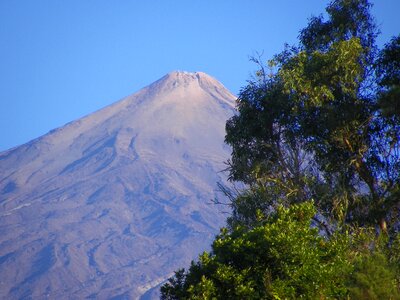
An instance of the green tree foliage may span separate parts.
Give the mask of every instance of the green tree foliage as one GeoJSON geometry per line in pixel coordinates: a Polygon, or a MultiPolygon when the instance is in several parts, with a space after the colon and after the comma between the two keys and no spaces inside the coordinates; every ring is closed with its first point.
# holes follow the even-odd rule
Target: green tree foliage
{"type": "Polygon", "coordinates": [[[345,258],[349,244],[345,235],[340,235],[327,239],[319,235],[317,228],[311,226],[312,219],[316,212],[312,202],[299,205],[294,205],[289,208],[279,207],[276,212],[267,218],[260,216],[259,223],[250,230],[246,227],[239,226],[231,231],[223,229],[212,245],[212,252],[201,255],[199,262],[193,263],[188,272],[181,270],[162,288],[163,299],[297,299],[301,298],[310,299],[325,297],[340,298],[346,296],[345,277],[352,268],[345,258]]]}
{"type": "Polygon", "coordinates": [[[399,278],[399,247],[398,242],[399,234],[397,240],[393,240],[388,248],[388,237],[384,235],[377,236],[373,229],[360,228],[352,234],[348,260],[351,261],[353,269],[347,276],[347,284],[349,299],[400,299],[399,287],[398,282],[399,278]]]}
{"type": "Polygon", "coordinates": [[[163,299],[332,299],[400,299],[398,287],[399,271],[399,240],[392,242],[392,247],[387,247],[388,238],[384,235],[377,236],[373,229],[361,228],[350,233],[337,231],[328,237],[321,235],[314,221],[317,210],[311,201],[300,204],[295,204],[287,208],[281,205],[273,212],[267,216],[258,211],[258,216],[252,223],[251,229],[248,225],[238,225],[232,229],[223,228],[213,243],[211,252],[202,254],[197,262],[192,264],[189,270],[180,269],[161,289],[163,299]]]}
{"type": "Polygon", "coordinates": [[[299,45],[285,50],[269,62],[270,73],[260,62],[260,69],[255,78],[241,91],[238,101],[239,114],[228,120],[226,141],[233,149],[230,165],[231,179],[245,182],[251,185],[262,185],[270,190],[278,188],[277,201],[283,198],[291,203],[304,201],[313,198],[322,212],[338,221],[355,224],[381,224],[382,230],[386,230],[386,222],[397,218],[400,204],[399,189],[400,181],[399,102],[399,38],[395,38],[379,53],[374,45],[377,31],[369,11],[370,5],[367,0],[340,0],[331,2],[327,9],[328,21],[319,16],[312,18],[307,28],[301,31],[299,45]]]}
{"type": "Polygon", "coordinates": [[[395,276],[392,266],[390,266],[385,255],[381,253],[373,253],[359,258],[355,261],[354,266],[355,268],[352,275],[349,280],[349,295],[351,299],[400,299],[399,291],[396,287],[395,276]]]}
{"type": "Polygon", "coordinates": [[[370,12],[369,0],[334,0],[327,6],[327,20],[321,16],[311,18],[307,27],[300,32],[298,46],[288,47],[265,65],[259,58],[253,60],[260,66],[255,76],[241,91],[237,103],[238,113],[226,123],[226,141],[232,148],[232,156],[229,162],[230,180],[245,182],[249,188],[231,199],[232,215],[228,218],[227,227],[216,237],[210,253],[205,253],[187,270],[179,270],[161,289],[162,299],[400,299],[400,237],[399,233],[400,193],[400,36],[394,38],[380,50],[374,44],[378,32],[370,12]]]}
{"type": "Polygon", "coordinates": [[[392,39],[390,43],[386,44],[384,49],[381,53],[377,63],[378,74],[380,79],[379,84],[382,88],[380,92],[379,104],[382,111],[383,115],[389,118],[394,118],[396,123],[400,122],[400,101],[397,99],[400,99],[400,35],[392,39]]]}

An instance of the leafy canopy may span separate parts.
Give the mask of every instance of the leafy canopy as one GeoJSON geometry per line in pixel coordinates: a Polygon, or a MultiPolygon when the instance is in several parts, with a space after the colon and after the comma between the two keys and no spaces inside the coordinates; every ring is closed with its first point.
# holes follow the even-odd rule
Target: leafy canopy
{"type": "Polygon", "coordinates": [[[316,212],[311,202],[286,208],[280,206],[277,212],[262,221],[249,231],[246,227],[237,227],[231,231],[223,229],[212,245],[212,252],[201,255],[199,262],[193,263],[188,272],[181,271],[162,288],[163,299],[278,299],[317,298],[324,295],[335,297],[345,296],[346,291],[343,279],[351,267],[344,257],[348,243],[345,236],[337,236],[328,240],[318,234],[318,229],[311,227],[311,220],[316,212]],[[177,278],[180,278],[179,284],[177,278]]]}
{"type": "Polygon", "coordinates": [[[233,149],[230,164],[230,175],[232,180],[243,181],[251,185],[261,185],[265,188],[280,190],[275,196],[275,201],[288,200],[292,203],[306,201],[312,198],[325,217],[347,224],[381,224],[381,229],[385,231],[387,222],[398,217],[400,174],[400,144],[399,140],[400,124],[399,104],[400,52],[399,37],[395,38],[379,52],[375,44],[377,30],[369,10],[371,5],[365,0],[340,0],[331,2],[327,9],[329,19],[325,21],[322,17],[314,17],[300,35],[300,44],[296,47],[288,47],[281,53],[277,55],[265,66],[259,61],[260,69],[253,80],[241,91],[238,101],[238,114],[228,121],[226,127],[226,141],[233,149]]]}

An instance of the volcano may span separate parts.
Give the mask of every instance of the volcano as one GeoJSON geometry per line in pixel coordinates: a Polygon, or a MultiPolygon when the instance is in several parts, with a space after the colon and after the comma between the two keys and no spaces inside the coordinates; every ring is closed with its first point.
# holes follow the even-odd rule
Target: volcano
{"type": "Polygon", "coordinates": [[[177,269],[186,266],[201,252],[208,249],[220,226],[224,224],[224,216],[210,200],[222,196],[218,191],[217,182],[226,182],[225,161],[229,158],[230,148],[224,144],[226,120],[234,114],[235,97],[219,82],[205,73],[172,72],[136,93],[98,111],[67,124],[25,144],[0,153],[0,299],[82,299],[86,298],[105,299],[151,299],[156,297],[159,286],[177,269]]]}

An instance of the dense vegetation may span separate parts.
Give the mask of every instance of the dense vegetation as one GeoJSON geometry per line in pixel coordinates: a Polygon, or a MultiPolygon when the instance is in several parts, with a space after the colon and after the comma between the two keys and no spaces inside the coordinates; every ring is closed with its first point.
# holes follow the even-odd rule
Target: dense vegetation
{"type": "Polygon", "coordinates": [[[259,70],[240,93],[237,104],[239,113],[228,121],[226,140],[233,150],[229,166],[231,180],[244,182],[249,186],[247,190],[230,197],[232,213],[226,226],[214,240],[211,253],[205,253],[186,270],[179,270],[161,289],[163,299],[321,299],[329,298],[358,299],[400,299],[400,239],[399,235],[400,189],[400,36],[394,37],[380,51],[374,42],[379,32],[370,13],[371,4],[366,0],[337,0],[331,2],[326,9],[328,18],[312,17],[307,27],[300,32],[298,46],[288,46],[265,65],[257,58],[259,70]]]}

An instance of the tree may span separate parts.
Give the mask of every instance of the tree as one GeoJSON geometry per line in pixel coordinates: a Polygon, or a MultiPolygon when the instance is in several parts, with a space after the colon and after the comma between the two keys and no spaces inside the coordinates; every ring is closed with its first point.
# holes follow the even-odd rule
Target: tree
{"type": "Polygon", "coordinates": [[[381,53],[376,66],[378,71],[379,80],[379,84],[382,89],[380,92],[379,105],[383,115],[389,118],[394,118],[397,123],[400,121],[400,72],[400,36],[392,38],[392,39],[385,47],[381,53]]]}
{"type": "Polygon", "coordinates": [[[367,0],[338,0],[331,3],[327,9],[329,19],[325,22],[322,17],[313,17],[307,27],[300,34],[300,44],[296,47],[288,47],[269,62],[270,74],[262,64],[254,79],[241,91],[238,101],[239,114],[228,120],[226,141],[233,149],[230,165],[231,179],[245,182],[251,185],[260,184],[269,189],[278,188],[281,193],[275,197],[279,203],[283,192],[285,200],[294,203],[314,199],[317,205],[327,218],[333,216],[336,221],[359,225],[380,224],[381,230],[385,231],[388,220],[397,218],[400,205],[399,189],[400,183],[400,156],[398,99],[399,85],[399,38],[395,38],[379,53],[375,44],[377,30],[369,11],[370,5],[367,0]]]}
{"type": "Polygon", "coordinates": [[[376,236],[376,231],[372,228],[358,228],[352,235],[350,240],[351,242],[348,260],[351,262],[352,270],[347,276],[346,285],[348,289],[348,295],[350,299],[400,299],[400,291],[398,281],[400,278],[398,271],[400,266],[399,253],[399,234],[396,239],[391,241],[391,246],[388,248],[388,237],[383,235],[376,236]]]}
{"type": "Polygon", "coordinates": [[[399,240],[395,241],[396,245],[388,248],[386,236],[376,236],[374,230],[361,229],[350,234],[337,231],[329,237],[321,235],[314,222],[316,210],[312,202],[292,205],[288,208],[279,205],[274,213],[264,216],[259,210],[257,219],[250,228],[245,225],[238,225],[232,229],[223,228],[213,243],[211,252],[202,254],[197,262],[192,264],[188,271],[181,269],[161,288],[162,300],[182,299],[331,299],[400,299],[398,287],[399,249],[399,240]]]}
{"type": "Polygon", "coordinates": [[[260,216],[259,223],[250,230],[246,227],[240,225],[231,231],[223,229],[212,245],[212,252],[201,255],[199,262],[193,263],[188,272],[181,270],[162,287],[162,299],[296,299],[301,298],[310,299],[323,297],[344,298],[347,292],[345,284],[346,275],[351,271],[351,266],[345,259],[348,246],[347,237],[340,235],[327,239],[318,234],[318,229],[311,226],[312,218],[316,212],[312,203],[308,202],[300,205],[294,205],[289,208],[279,207],[275,213],[266,218],[260,216]]]}
{"type": "Polygon", "coordinates": [[[393,267],[389,265],[387,258],[383,253],[370,253],[358,259],[354,262],[354,270],[349,282],[349,293],[350,299],[400,299],[400,295],[396,287],[393,267]]]}

